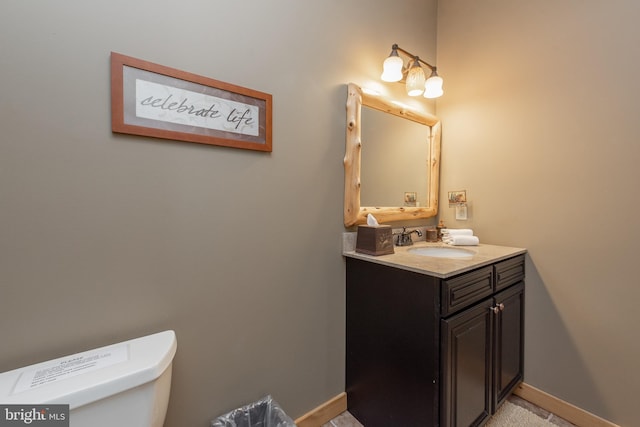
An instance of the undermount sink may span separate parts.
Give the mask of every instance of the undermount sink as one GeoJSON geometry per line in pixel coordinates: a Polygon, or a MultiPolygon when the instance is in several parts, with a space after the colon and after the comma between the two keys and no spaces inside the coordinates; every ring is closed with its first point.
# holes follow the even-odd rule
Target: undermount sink
{"type": "Polygon", "coordinates": [[[432,246],[430,247],[420,247],[410,248],[407,252],[417,255],[432,257],[445,258],[469,258],[473,256],[474,252],[459,248],[448,247],[438,246],[432,246]]]}

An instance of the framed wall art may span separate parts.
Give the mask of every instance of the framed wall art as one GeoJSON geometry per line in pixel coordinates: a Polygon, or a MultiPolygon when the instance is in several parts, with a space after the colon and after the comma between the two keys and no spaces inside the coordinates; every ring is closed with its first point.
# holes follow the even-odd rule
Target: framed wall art
{"type": "Polygon", "coordinates": [[[111,57],[111,80],[112,132],[121,133],[268,152],[272,152],[272,95],[242,87],[112,52],[111,57]]]}
{"type": "Polygon", "coordinates": [[[466,194],[466,190],[462,190],[460,191],[449,191],[448,194],[448,198],[450,207],[461,204],[467,202],[466,194]]]}

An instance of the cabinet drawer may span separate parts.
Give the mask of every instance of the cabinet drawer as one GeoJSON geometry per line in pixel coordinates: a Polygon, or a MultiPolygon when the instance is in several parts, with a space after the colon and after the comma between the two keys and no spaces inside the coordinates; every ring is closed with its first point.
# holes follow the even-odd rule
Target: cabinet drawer
{"type": "Polygon", "coordinates": [[[507,287],[524,279],[525,275],[525,261],[524,254],[501,262],[495,264],[496,291],[507,287]]]}
{"type": "Polygon", "coordinates": [[[465,308],[493,293],[493,267],[489,266],[449,279],[443,280],[442,285],[442,293],[441,310],[443,317],[465,308]]]}

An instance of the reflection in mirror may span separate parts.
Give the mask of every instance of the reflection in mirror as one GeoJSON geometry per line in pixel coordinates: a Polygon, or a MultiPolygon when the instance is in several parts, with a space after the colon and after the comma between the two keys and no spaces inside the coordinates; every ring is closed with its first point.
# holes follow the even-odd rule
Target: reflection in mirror
{"type": "Polygon", "coordinates": [[[352,83],[348,85],[346,146],[344,162],[345,176],[344,223],[347,227],[366,222],[366,217],[370,212],[381,222],[428,218],[437,215],[441,129],[439,120],[434,116],[403,107],[381,97],[363,92],[359,86],[352,83]],[[402,177],[404,172],[388,170],[393,164],[399,163],[401,170],[403,161],[410,162],[415,155],[413,149],[403,145],[409,143],[403,135],[401,142],[400,133],[378,129],[371,132],[367,126],[378,126],[382,121],[386,122],[389,117],[368,119],[370,109],[376,110],[386,116],[398,117],[402,121],[419,123],[418,129],[427,129],[426,157],[416,161],[423,174],[407,178],[402,177]],[[388,190],[391,198],[383,200],[377,198],[387,192],[385,180],[400,184],[388,190]],[[369,165],[369,155],[385,159],[381,166],[369,165]],[[410,195],[408,202],[411,206],[405,206],[405,193],[416,193],[415,204],[410,195]],[[368,139],[372,139],[374,153],[367,152],[369,145],[368,139]],[[387,135],[379,141],[370,134],[387,135]],[[362,181],[367,186],[363,190],[362,181]],[[366,202],[361,204],[361,197],[366,202]],[[374,147],[379,143],[380,147],[374,147]]]}
{"type": "Polygon", "coordinates": [[[361,136],[364,148],[361,154],[361,204],[365,206],[428,206],[428,173],[430,152],[429,146],[430,126],[364,106],[361,111],[361,136]]]}

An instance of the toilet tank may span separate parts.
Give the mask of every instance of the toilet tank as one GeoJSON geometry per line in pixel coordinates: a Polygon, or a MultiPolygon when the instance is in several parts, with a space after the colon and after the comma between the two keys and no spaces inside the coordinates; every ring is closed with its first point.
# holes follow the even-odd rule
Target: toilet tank
{"type": "Polygon", "coordinates": [[[6,372],[0,374],[0,404],[68,404],[70,409],[70,427],[159,427],[163,425],[169,398],[172,362],[177,346],[175,332],[170,330],[55,359],[6,372]]]}

